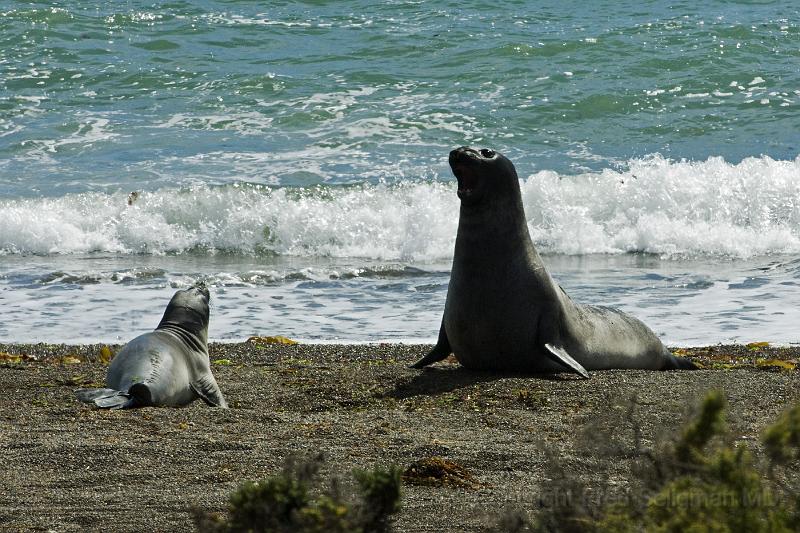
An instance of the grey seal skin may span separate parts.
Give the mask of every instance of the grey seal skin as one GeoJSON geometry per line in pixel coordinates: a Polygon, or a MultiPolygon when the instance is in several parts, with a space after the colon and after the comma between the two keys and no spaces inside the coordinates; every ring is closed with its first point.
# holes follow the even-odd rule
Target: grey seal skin
{"type": "Polygon", "coordinates": [[[461,203],[453,263],[442,323],[435,348],[411,367],[420,368],[443,359],[452,353],[463,366],[471,369],[519,372],[556,372],[566,370],[588,377],[588,370],[619,368],[638,369],[695,369],[691,361],[673,356],[650,329],[637,319],[612,308],[577,305],[550,277],[530,238],[522,203],[518,177],[513,164],[501,154],[488,149],[462,147],[450,152],[449,163],[458,182],[458,193],[461,203]]]}
{"type": "Polygon", "coordinates": [[[227,404],[211,371],[207,343],[207,332],[209,321],[209,291],[202,286],[178,291],[171,299],[160,323],[154,331],[141,335],[127,343],[113,359],[106,375],[106,389],[79,389],[74,392],[80,400],[104,408],[117,409],[150,406],[184,406],[199,398],[210,406],[226,408],[227,404]]]}

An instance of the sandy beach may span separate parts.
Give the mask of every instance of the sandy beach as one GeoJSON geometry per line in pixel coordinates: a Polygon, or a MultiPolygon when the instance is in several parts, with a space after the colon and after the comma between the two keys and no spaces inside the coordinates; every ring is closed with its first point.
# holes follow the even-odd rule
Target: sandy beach
{"type": "Polygon", "coordinates": [[[0,530],[83,531],[169,531],[193,529],[190,510],[195,505],[209,511],[225,511],[228,497],[244,480],[256,480],[278,473],[287,457],[325,453],[322,479],[338,475],[347,487],[352,469],[395,464],[404,468],[418,460],[437,455],[465,467],[480,484],[471,487],[403,485],[402,511],[395,518],[396,531],[477,531],[493,523],[509,506],[533,514],[551,499],[559,497],[557,475],[581,479],[593,500],[625,498],[632,479],[634,435],[636,426],[645,447],[666,437],[686,419],[705,392],[712,388],[724,390],[729,402],[729,423],[737,439],[745,441],[759,454],[759,433],[785,409],[800,400],[800,372],[790,369],[798,359],[798,348],[723,346],[682,350],[694,360],[709,368],[698,371],[601,371],[584,381],[568,374],[549,376],[515,376],[468,372],[451,360],[421,372],[406,367],[429,347],[421,345],[266,345],[247,342],[210,345],[214,371],[231,409],[212,409],[198,401],[186,408],[148,408],[125,411],[102,411],[77,402],[72,391],[79,386],[101,386],[106,370],[103,345],[0,345],[0,442],[3,454],[0,530]]]}

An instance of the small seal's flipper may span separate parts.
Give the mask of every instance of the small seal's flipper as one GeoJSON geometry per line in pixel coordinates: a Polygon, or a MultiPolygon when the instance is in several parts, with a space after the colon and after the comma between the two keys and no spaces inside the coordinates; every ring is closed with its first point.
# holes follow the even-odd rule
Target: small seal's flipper
{"type": "Polygon", "coordinates": [[[209,373],[202,377],[190,383],[190,388],[209,406],[214,407],[227,408],[228,406],[213,375],[209,373]]]}
{"type": "Polygon", "coordinates": [[[77,398],[81,401],[87,403],[94,403],[97,407],[107,409],[118,409],[134,407],[136,405],[136,401],[130,394],[112,389],[104,388],[96,389],[79,389],[74,391],[77,398]]]}
{"type": "Polygon", "coordinates": [[[77,398],[81,401],[87,403],[93,403],[98,398],[114,396],[120,393],[118,390],[106,388],[97,388],[93,389],[77,389],[73,391],[77,398]]]}
{"type": "Polygon", "coordinates": [[[126,409],[136,407],[137,403],[135,399],[130,397],[128,394],[121,392],[117,392],[116,395],[98,398],[94,400],[96,406],[103,409],[126,409]]]}
{"type": "Polygon", "coordinates": [[[585,368],[573,358],[569,354],[566,350],[561,347],[557,347],[550,344],[545,344],[546,351],[545,353],[554,361],[566,367],[570,370],[578,374],[588,380],[589,375],[585,368]]]}
{"type": "Polygon", "coordinates": [[[409,366],[409,368],[421,369],[422,368],[433,363],[443,360],[449,356],[452,352],[449,341],[447,337],[443,321],[441,325],[439,334],[436,345],[434,347],[428,354],[416,362],[409,366]]]}

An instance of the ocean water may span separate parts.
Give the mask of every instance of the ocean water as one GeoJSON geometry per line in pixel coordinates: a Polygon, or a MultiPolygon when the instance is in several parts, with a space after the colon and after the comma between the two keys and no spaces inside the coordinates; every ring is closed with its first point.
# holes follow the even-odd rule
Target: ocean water
{"type": "Polygon", "coordinates": [[[552,275],[579,302],[617,306],[643,319],[669,344],[701,344],[735,341],[800,342],[800,9],[791,2],[547,2],[401,1],[205,2],[0,2],[0,342],[123,342],[154,327],[173,291],[203,280],[212,291],[211,339],[229,340],[274,333],[319,342],[434,341],[444,305],[458,217],[455,183],[447,165],[447,152],[464,144],[503,151],[517,165],[530,232],[552,275]]]}

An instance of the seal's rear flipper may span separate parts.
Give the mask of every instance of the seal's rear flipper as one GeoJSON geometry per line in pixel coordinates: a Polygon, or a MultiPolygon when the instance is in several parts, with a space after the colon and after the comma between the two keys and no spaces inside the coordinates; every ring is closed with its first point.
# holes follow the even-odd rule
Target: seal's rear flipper
{"type": "Polygon", "coordinates": [[[209,373],[202,377],[190,383],[190,388],[209,406],[214,407],[227,408],[228,406],[213,375],[209,373]]]}
{"type": "Polygon", "coordinates": [[[97,407],[104,409],[125,409],[137,406],[137,404],[135,400],[125,393],[121,392],[117,392],[117,395],[105,397],[95,399],[94,402],[97,407]]]}
{"type": "Polygon", "coordinates": [[[442,322],[439,333],[436,345],[434,347],[428,354],[408,367],[411,368],[420,369],[430,364],[446,359],[452,352],[451,347],[445,331],[444,322],[442,322]]]}
{"type": "Polygon", "coordinates": [[[545,353],[554,361],[566,367],[570,370],[578,374],[584,378],[588,379],[589,375],[585,368],[573,358],[569,354],[566,350],[561,347],[557,347],[550,344],[545,344],[546,351],[545,353]]]}
{"type": "Polygon", "coordinates": [[[75,396],[81,401],[87,403],[94,403],[95,399],[117,395],[120,392],[114,389],[102,388],[97,388],[93,389],[80,389],[74,390],[75,396]]]}
{"type": "Polygon", "coordinates": [[[87,403],[94,403],[97,407],[107,409],[117,409],[133,407],[135,402],[129,394],[112,389],[104,388],[96,389],[79,389],[74,391],[77,398],[81,401],[87,403]]]}
{"type": "Polygon", "coordinates": [[[682,370],[698,370],[699,368],[697,365],[687,358],[679,356],[676,356],[668,352],[667,352],[669,356],[670,366],[665,367],[665,370],[675,369],[682,370]]]}

